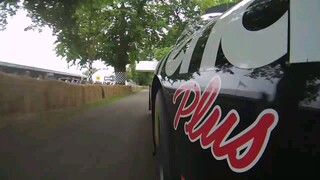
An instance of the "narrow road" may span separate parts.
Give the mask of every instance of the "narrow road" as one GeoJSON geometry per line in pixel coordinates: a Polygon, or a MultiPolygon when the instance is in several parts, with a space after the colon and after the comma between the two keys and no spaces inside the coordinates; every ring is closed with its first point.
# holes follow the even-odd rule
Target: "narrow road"
{"type": "Polygon", "coordinates": [[[94,109],[77,116],[68,121],[61,126],[55,128],[43,130],[42,135],[40,129],[37,136],[27,136],[22,133],[18,133],[12,128],[8,128],[0,131],[0,179],[57,179],[61,180],[66,179],[88,179],[97,180],[101,179],[120,180],[134,179],[141,180],[153,180],[158,179],[156,171],[156,161],[152,154],[153,149],[151,131],[151,116],[148,110],[148,91],[143,91],[122,99],[105,106],[94,109]]]}

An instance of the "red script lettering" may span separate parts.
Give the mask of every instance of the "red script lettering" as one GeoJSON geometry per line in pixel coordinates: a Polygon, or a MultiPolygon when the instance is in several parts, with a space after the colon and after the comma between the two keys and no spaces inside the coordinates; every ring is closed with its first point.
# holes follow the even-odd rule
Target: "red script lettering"
{"type": "Polygon", "coordinates": [[[271,132],[277,124],[278,120],[278,115],[276,111],[272,109],[266,109],[260,113],[253,123],[239,134],[233,137],[229,137],[232,131],[233,131],[240,121],[240,117],[237,111],[233,109],[222,119],[221,115],[222,111],[219,105],[213,106],[219,94],[221,86],[221,80],[219,76],[216,76],[212,78],[202,94],[201,93],[200,85],[194,81],[186,83],[179,87],[175,92],[173,98],[173,103],[176,104],[178,97],[182,96],[179,106],[174,119],[173,126],[175,130],[177,129],[181,118],[192,116],[189,121],[185,122],[184,127],[185,134],[186,134],[191,142],[199,141],[202,148],[205,149],[211,148],[211,153],[216,160],[221,160],[226,159],[231,170],[238,173],[246,172],[254,166],[261,157],[268,143],[271,132]],[[191,93],[193,93],[193,99],[189,100],[191,93]]]}

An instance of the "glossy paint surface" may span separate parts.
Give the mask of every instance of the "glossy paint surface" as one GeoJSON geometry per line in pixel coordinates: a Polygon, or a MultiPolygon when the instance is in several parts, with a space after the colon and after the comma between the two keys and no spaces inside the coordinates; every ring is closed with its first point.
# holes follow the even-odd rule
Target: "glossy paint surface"
{"type": "Polygon", "coordinates": [[[157,75],[164,91],[167,108],[169,112],[168,116],[174,132],[176,161],[181,174],[187,179],[268,179],[278,177],[319,177],[320,131],[320,76],[319,35],[317,30],[320,26],[320,22],[303,21],[299,20],[320,15],[320,11],[308,13],[307,7],[320,7],[320,2],[315,0],[302,3],[295,0],[248,0],[243,1],[221,16],[210,21],[201,28],[177,44],[158,66],[157,75]],[[303,41],[304,46],[299,45],[297,41],[303,41]]]}

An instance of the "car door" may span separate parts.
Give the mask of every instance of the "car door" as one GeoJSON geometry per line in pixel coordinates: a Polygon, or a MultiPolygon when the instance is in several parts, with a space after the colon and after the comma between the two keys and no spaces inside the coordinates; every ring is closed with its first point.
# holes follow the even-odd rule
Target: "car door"
{"type": "Polygon", "coordinates": [[[266,178],[302,176],[316,176],[317,172],[316,166],[319,150],[319,106],[319,55],[319,47],[318,23],[312,25],[304,14],[308,14],[312,20],[316,16],[316,11],[307,12],[309,8],[316,10],[319,5],[319,1],[308,1],[307,5],[295,0],[248,0],[240,3],[218,18],[212,21],[176,46],[161,64],[158,74],[165,96],[166,104],[169,111],[168,119],[172,125],[175,143],[175,155],[180,174],[186,179],[235,179],[266,178]],[[301,38],[297,33],[299,29],[306,34],[301,38]],[[297,44],[302,38],[304,46],[297,44]],[[306,47],[306,52],[300,49],[306,47]],[[308,56],[313,62],[308,62],[308,56]],[[293,158],[300,160],[292,162],[293,158]]]}

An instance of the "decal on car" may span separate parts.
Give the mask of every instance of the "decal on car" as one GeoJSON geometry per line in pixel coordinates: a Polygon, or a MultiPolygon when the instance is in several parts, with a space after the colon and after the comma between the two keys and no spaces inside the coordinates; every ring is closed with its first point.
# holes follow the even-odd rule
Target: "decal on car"
{"type": "Polygon", "coordinates": [[[184,131],[191,142],[199,141],[202,148],[206,149],[210,148],[213,156],[216,160],[222,160],[226,159],[231,170],[238,173],[246,172],[254,166],[261,157],[268,143],[271,133],[277,124],[278,122],[278,113],[272,109],[266,109],[261,112],[253,123],[239,134],[233,137],[229,137],[240,121],[240,117],[237,111],[233,109],[227,113],[226,117],[222,117],[222,108],[218,105],[215,102],[220,92],[221,84],[220,76],[216,75],[210,81],[201,95],[200,85],[197,82],[193,81],[188,82],[180,86],[175,92],[173,98],[173,104],[177,104],[178,97],[181,97],[174,119],[173,124],[174,129],[177,130],[181,118],[191,117],[189,121],[185,122],[184,127],[184,131]]]}
{"type": "MultiPolygon", "coordinates": [[[[217,54],[220,44],[227,60],[236,67],[248,69],[261,67],[271,63],[277,60],[288,53],[288,6],[280,6],[282,14],[277,14],[274,22],[270,23],[268,27],[254,31],[248,30],[243,23],[243,19],[248,13],[252,13],[250,7],[255,2],[252,0],[244,0],[235,6],[230,10],[219,18],[215,23],[208,38],[202,57],[200,67],[200,71],[204,71],[210,69],[216,65],[217,54]]],[[[173,75],[178,69],[180,67],[179,74],[188,73],[190,62],[195,45],[198,41],[201,34],[198,32],[191,36],[174,49],[169,56],[165,67],[166,73],[169,76],[173,75]],[[187,48],[185,48],[186,44],[189,44],[187,48]]],[[[272,3],[276,1],[268,1],[268,3],[272,3]]]]}
{"type": "MultiPolygon", "coordinates": [[[[320,37],[316,34],[320,28],[320,24],[318,20],[318,0],[311,0],[306,3],[299,0],[292,0],[289,4],[289,0],[271,0],[265,1],[243,0],[220,17],[216,21],[206,42],[199,69],[201,71],[210,70],[216,66],[217,54],[220,46],[227,60],[236,67],[246,69],[259,68],[274,62],[289,53],[290,55],[289,63],[299,63],[319,61],[320,51],[314,48],[319,46],[320,42],[320,37]],[[310,26],[314,28],[300,28],[310,26]]],[[[201,36],[200,30],[175,47],[169,56],[165,66],[165,71],[167,76],[172,76],[177,70],[179,74],[189,73],[188,71],[193,53],[200,36],[201,36]]]]}

